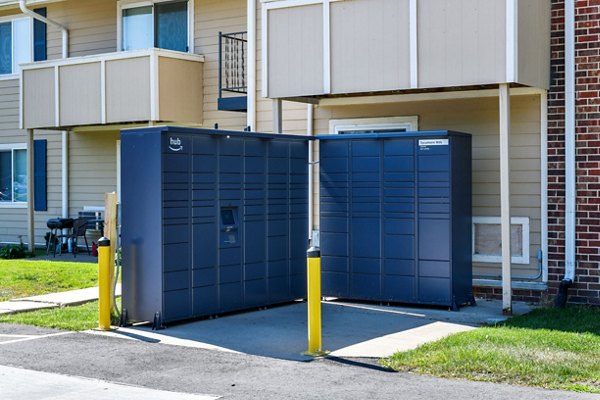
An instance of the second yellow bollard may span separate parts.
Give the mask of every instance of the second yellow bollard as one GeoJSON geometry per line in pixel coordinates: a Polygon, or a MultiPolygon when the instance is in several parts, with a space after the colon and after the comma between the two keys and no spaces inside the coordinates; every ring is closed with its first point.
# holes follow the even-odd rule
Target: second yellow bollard
{"type": "Polygon", "coordinates": [[[104,237],[98,241],[98,257],[99,279],[99,323],[98,330],[106,331],[111,329],[111,323],[110,319],[111,313],[111,284],[112,286],[110,263],[110,240],[104,237]]]}
{"type": "Polygon", "coordinates": [[[303,354],[313,356],[321,356],[329,353],[322,350],[322,330],[321,307],[321,278],[320,249],[317,247],[310,247],[307,252],[307,292],[308,314],[308,350],[303,354]]]}

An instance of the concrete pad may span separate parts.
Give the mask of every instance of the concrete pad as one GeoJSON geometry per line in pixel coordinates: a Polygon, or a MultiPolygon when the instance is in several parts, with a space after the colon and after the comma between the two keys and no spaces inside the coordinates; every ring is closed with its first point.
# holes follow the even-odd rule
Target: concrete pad
{"type": "MultiPolygon", "coordinates": [[[[324,349],[339,357],[357,357],[378,358],[390,355],[399,350],[408,350],[454,333],[470,330],[489,321],[503,318],[500,301],[481,301],[479,306],[463,307],[459,313],[437,308],[394,307],[344,302],[322,302],[322,341],[324,349]]],[[[218,318],[173,325],[164,330],[152,331],[149,326],[139,326],[116,330],[108,335],[150,342],[243,353],[267,357],[304,361],[313,359],[302,354],[307,348],[307,307],[305,302],[297,302],[292,304],[261,310],[230,315],[218,318]]],[[[515,312],[526,312],[533,307],[515,302],[515,312]]]]}
{"type": "Polygon", "coordinates": [[[134,400],[210,400],[219,398],[211,395],[192,394],[149,389],[141,387],[112,383],[104,381],[21,369],[9,367],[0,366],[0,392],[3,400],[78,400],[82,399],[91,400],[121,399],[134,400]],[[30,384],[35,381],[35,385],[30,384]]]}
{"type": "Polygon", "coordinates": [[[375,357],[379,358],[391,356],[398,351],[406,351],[414,349],[423,344],[430,342],[439,340],[450,335],[475,329],[474,327],[464,325],[441,322],[433,322],[429,324],[373,339],[368,341],[355,344],[332,352],[331,356],[351,358],[375,357]]]}

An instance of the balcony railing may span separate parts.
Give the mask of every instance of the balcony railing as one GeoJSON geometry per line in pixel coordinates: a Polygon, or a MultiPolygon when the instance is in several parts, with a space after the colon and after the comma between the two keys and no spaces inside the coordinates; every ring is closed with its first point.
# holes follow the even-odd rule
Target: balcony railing
{"type": "Polygon", "coordinates": [[[219,32],[219,109],[231,111],[246,111],[246,96],[234,96],[247,93],[247,32],[243,32],[225,33],[219,32]],[[228,92],[234,94],[229,96],[224,96],[224,92],[228,92]]]}
{"type": "Polygon", "coordinates": [[[32,63],[22,66],[21,128],[48,129],[155,122],[173,122],[193,124],[202,124],[203,98],[203,56],[159,49],[121,52],[32,63]]]}

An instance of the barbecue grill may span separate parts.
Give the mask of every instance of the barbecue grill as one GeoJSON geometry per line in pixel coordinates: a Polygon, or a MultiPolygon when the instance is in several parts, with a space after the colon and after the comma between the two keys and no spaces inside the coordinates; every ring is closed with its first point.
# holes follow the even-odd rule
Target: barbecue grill
{"type": "Polygon", "coordinates": [[[47,221],[47,227],[51,230],[60,230],[69,228],[69,229],[73,227],[73,219],[71,218],[52,218],[47,221]]]}
{"type": "Polygon", "coordinates": [[[60,231],[64,229],[72,229],[74,221],[72,218],[52,218],[47,221],[47,226],[50,230],[50,234],[48,239],[47,248],[47,256],[49,253],[52,247],[54,256],[56,255],[57,247],[60,253],[62,249],[59,240],[63,238],[63,235],[60,234],[60,231]]]}

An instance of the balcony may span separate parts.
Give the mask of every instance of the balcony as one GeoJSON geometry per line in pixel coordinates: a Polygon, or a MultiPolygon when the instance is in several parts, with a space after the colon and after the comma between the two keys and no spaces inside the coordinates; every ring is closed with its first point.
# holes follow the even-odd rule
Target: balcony
{"type": "Polygon", "coordinates": [[[218,109],[224,111],[230,111],[247,112],[247,32],[223,33],[219,32],[219,88],[218,109]]]}
{"type": "Polygon", "coordinates": [[[203,112],[203,56],[158,49],[149,49],[140,51],[122,52],[26,64],[22,68],[21,128],[30,129],[68,129],[76,127],[158,122],[201,124],[203,112]]]}
{"type": "Polygon", "coordinates": [[[263,50],[262,71],[263,96],[273,98],[324,97],[409,91],[431,91],[457,88],[492,87],[502,83],[546,89],[549,85],[550,57],[550,2],[546,0],[302,0],[263,1],[262,36],[263,50]]]}

